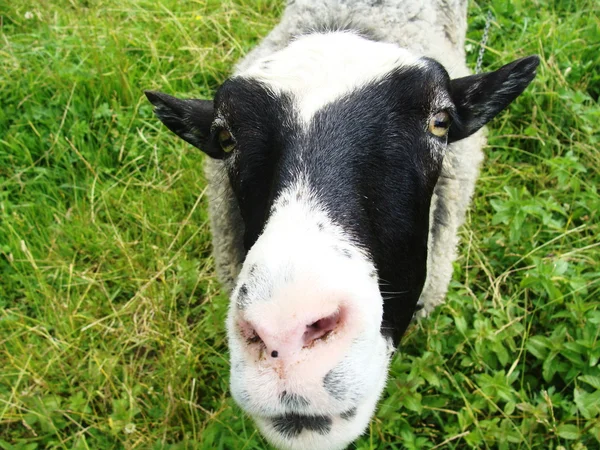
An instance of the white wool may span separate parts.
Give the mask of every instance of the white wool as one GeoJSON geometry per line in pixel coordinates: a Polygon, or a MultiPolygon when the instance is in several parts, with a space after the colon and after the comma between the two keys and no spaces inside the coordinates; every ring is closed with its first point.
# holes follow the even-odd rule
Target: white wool
{"type": "Polygon", "coordinates": [[[427,64],[405,49],[393,44],[372,41],[363,38],[351,32],[332,32],[328,33],[315,33],[302,36],[283,49],[272,55],[258,59],[251,65],[236,75],[262,82],[275,92],[291,94],[297,104],[299,115],[307,125],[314,114],[323,107],[360,87],[378,80],[398,67],[407,66],[423,66],[427,64]]]}

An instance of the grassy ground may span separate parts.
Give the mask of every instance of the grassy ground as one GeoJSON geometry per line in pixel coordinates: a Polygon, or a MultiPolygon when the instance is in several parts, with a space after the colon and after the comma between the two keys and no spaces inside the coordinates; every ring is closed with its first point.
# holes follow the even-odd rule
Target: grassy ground
{"type": "MultiPolygon", "coordinates": [[[[259,449],[267,446],[228,395],[228,361],[223,322],[227,303],[213,275],[200,152],[171,136],[154,118],[141,90],[150,88],[183,95],[210,96],[232,67],[276,23],[282,7],[279,1],[73,0],[0,0],[0,449],[92,449],[145,448],[259,449]]],[[[599,11],[594,1],[492,1],[495,18],[483,68],[491,70],[515,58],[536,53],[543,59],[535,84],[492,124],[486,161],[469,218],[448,301],[429,318],[410,328],[403,342],[403,352],[394,359],[389,384],[376,417],[356,448],[600,449],[600,243],[599,153],[600,35],[599,11]]],[[[470,6],[469,59],[474,63],[488,5],[470,6]]]]}

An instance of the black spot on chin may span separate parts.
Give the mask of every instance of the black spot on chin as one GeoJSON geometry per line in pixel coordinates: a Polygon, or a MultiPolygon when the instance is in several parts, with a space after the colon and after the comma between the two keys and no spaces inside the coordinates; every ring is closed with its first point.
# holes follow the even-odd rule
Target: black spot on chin
{"type": "Polygon", "coordinates": [[[314,431],[322,435],[328,434],[331,430],[332,424],[332,420],[330,416],[317,415],[313,416],[290,413],[273,418],[272,422],[274,429],[288,439],[296,437],[305,429],[310,431],[314,431]]]}

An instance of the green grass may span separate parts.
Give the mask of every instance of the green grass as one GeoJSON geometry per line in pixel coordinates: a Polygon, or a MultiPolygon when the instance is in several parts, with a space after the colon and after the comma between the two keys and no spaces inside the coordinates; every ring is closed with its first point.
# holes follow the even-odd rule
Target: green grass
{"type": "MultiPolygon", "coordinates": [[[[176,94],[209,97],[239,59],[275,25],[283,7],[279,1],[65,0],[0,2],[0,449],[94,449],[145,448],[260,449],[267,445],[228,395],[228,358],[223,324],[227,301],[214,277],[200,152],[169,134],[154,117],[142,90],[157,89],[176,94]]],[[[483,67],[490,70],[519,57],[538,53],[543,59],[533,86],[491,125],[487,156],[463,238],[447,303],[407,332],[402,351],[393,361],[389,384],[377,415],[356,449],[524,449],[600,449],[600,195],[600,105],[600,11],[593,0],[541,2],[493,0],[495,17],[483,67]]],[[[469,60],[473,67],[488,5],[470,5],[469,60]]]]}

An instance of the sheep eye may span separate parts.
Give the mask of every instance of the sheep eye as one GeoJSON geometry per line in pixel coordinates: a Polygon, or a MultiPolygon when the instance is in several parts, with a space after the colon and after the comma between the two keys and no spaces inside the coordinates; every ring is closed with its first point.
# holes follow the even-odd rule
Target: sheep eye
{"type": "Polygon", "coordinates": [[[440,137],[444,137],[448,132],[449,127],[451,122],[450,117],[448,113],[442,111],[437,113],[433,116],[430,119],[428,128],[430,133],[436,136],[440,137]]]}
{"type": "Polygon", "coordinates": [[[232,135],[228,130],[224,128],[219,131],[218,136],[218,140],[222,150],[227,153],[229,153],[235,149],[236,143],[232,135]]]}

